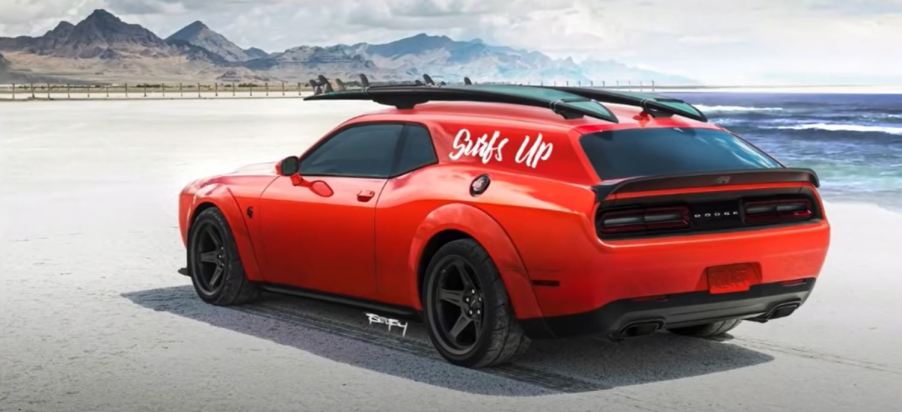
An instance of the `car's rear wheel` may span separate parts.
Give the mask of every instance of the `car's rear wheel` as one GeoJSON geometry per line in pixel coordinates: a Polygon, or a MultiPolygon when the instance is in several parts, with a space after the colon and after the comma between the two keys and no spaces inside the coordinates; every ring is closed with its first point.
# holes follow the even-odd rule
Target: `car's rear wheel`
{"type": "Polygon", "coordinates": [[[529,341],[514,316],[506,290],[495,266],[485,250],[473,240],[463,239],[450,242],[441,247],[432,258],[426,271],[424,297],[426,318],[430,338],[441,355],[454,364],[470,367],[483,367],[504,363],[516,354],[524,352],[529,345],[529,341]]]}
{"type": "Polygon", "coordinates": [[[211,207],[200,212],[191,225],[188,238],[188,267],[194,287],[199,297],[209,303],[219,305],[232,305],[245,303],[252,300],[258,296],[258,289],[254,284],[247,280],[232,233],[223,215],[218,209],[211,207]]]}
{"type": "Polygon", "coordinates": [[[724,334],[731,330],[740,324],[741,319],[728,319],[707,324],[678,328],[674,328],[668,329],[670,332],[681,335],[707,338],[708,337],[716,337],[724,334]]]}

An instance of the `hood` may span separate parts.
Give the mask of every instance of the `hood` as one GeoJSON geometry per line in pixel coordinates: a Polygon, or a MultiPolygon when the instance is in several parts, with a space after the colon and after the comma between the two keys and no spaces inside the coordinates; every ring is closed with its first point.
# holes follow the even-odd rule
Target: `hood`
{"type": "Polygon", "coordinates": [[[276,173],[275,167],[278,162],[274,161],[266,162],[250,164],[239,168],[228,174],[231,175],[275,175],[276,173]]]}

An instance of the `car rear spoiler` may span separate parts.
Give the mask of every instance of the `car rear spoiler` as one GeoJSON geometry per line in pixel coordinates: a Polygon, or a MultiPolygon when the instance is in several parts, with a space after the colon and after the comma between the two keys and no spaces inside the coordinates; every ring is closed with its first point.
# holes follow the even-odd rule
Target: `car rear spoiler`
{"type": "Polygon", "coordinates": [[[810,183],[816,187],[820,185],[818,176],[813,170],[805,168],[782,168],[778,169],[758,169],[659,176],[650,176],[630,178],[606,184],[602,183],[593,187],[597,200],[601,201],[615,194],[696,187],[767,183],[810,183]]]}

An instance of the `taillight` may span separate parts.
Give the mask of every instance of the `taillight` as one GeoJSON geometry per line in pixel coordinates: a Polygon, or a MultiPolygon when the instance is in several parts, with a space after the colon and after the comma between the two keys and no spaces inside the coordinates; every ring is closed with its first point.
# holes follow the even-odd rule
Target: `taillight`
{"type": "Polygon", "coordinates": [[[782,199],[776,200],[755,201],[745,202],[743,206],[745,215],[745,221],[750,224],[789,222],[810,219],[813,215],[812,205],[810,200],[806,199],[782,199]]]}
{"type": "Polygon", "coordinates": [[[599,226],[601,233],[618,233],[644,231],[665,230],[689,228],[689,210],[685,207],[669,207],[665,208],[651,208],[614,211],[601,213],[599,226]]]}

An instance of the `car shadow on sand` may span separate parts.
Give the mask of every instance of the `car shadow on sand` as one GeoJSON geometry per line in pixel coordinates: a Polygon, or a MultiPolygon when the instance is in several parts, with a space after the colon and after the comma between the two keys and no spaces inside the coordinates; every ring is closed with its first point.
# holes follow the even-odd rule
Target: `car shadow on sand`
{"type": "Polygon", "coordinates": [[[683,337],[665,333],[618,342],[591,337],[534,341],[528,353],[515,359],[513,364],[478,370],[457,367],[444,361],[432,347],[422,323],[410,321],[406,336],[402,337],[398,327],[389,332],[384,325],[369,325],[363,310],[313,300],[267,294],[255,303],[231,307],[219,307],[206,304],[197,298],[192,286],[179,286],[126,293],[122,296],[141,306],[157,311],[166,312],[302,350],[328,359],[427,384],[471,393],[501,396],[534,396],[557,393],[575,393],[602,390],[623,386],[693,377],[758,365],[774,359],[769,355],[729,343],[729,337],[717,341],[683,337]]]}

